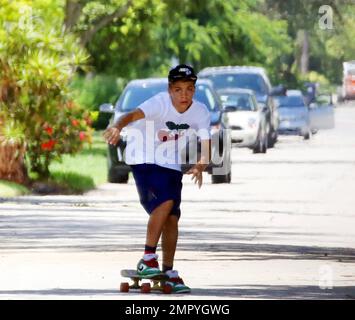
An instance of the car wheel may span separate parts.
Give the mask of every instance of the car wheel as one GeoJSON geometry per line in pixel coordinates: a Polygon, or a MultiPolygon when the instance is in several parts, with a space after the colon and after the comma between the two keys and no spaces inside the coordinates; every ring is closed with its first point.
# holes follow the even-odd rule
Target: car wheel
{"type": "Polygon", "coordinates": [[[224,145],[223,141],[224,143],[223,137],[221,137],[219,143],[219,154],[223,153],[223,168],[226,164],[226,166],[229,171],[229,173],[224,175],[213,175],[213,168],[212,171],[212,176],[211,178],[212,184],[225,183],[230,183],[231,181],[231,144],[229,139],[227,139],[227,143],[224,145]]]}
{"type": "Polygon", "coordinates": [[[275,130],[272,128],[270,128],[268,136],[268,146],[269,148],[273,148],[276,142],[277,138],[275,130]]]}
{"type": "Polygon", "coordinates": [[[304,140],[309,140],[311,136],[311,130],[309,127],[306,132],[305,132],[303,136],[304,140]]]}
{"type": "Polygon", "coordinates": [[[110,170],[108,174],[108,181],[111,183],[128,183],[129,178],[129,174],[127,173],[120,173],[116,171],[118,170],[110,170]]]}
{"type": "Polygon", "coordinates": [[[267,151],[268,145],[268,141],[267,137],[264,136],[263,141],[261,152],[262,153],[266,153],[267,151]]]}
{"type": "Polygon", "coordinates": [[[229,183],[231,182],[231,172],[226,175],[212,175],[211,180],[212,178],[212,184],[229,183]]]}
{"type": "Polygon", "coordinates": [[[256,145],[253,149],[253,153],[256,154],[256,153],[260,153],[262,148],[262,142],[260,138],[258,136],[258,139],[256,143],[256,145]]]}
{"type": "Polygon", "coordinates": [[[259,133],[256,145],[253,149],[253,153],[266,153],[267,149],[267,144],[268,140],[265,133],[263,134],[259,133]]]}
{"type": "Polygon", "coordinates": [[[260,138],[262,137],[258,137],[258,139],[256,145],[253,149],[253,153],[262,153],[264,143],[262,139],[260,138]]]}

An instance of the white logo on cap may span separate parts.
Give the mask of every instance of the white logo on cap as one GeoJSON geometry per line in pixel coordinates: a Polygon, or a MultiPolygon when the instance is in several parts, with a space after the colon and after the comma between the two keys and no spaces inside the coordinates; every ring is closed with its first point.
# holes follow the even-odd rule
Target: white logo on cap
{"type": "Polygon", "coordinates": [[[188,75],[192,74],[191,73],[191,71],[187,68],[181,68],[180,67],[179,72],[184,72],[188,75]]]}

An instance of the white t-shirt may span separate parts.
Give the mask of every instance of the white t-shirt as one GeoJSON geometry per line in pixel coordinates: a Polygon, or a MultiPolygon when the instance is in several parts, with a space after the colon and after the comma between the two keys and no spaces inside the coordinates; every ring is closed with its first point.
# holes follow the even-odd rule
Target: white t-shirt
{"type": "Polygon", "coordinates": [[[162,92],[147,100],[137,107],[145,114],[145,118],[134,122],[127,126],[127,146],[125,152],[125,159],[127,164],[131,165],[136,164],[151,163],[176,170],[181,171],[181,164],[184,160],[181,154],[185,148],[188,141],[191,146],[197,141],[197,135],[202,140],[206,140],[210,139],[210,114],[206,106],[198,101],[194,100],[191,106],[183,113],[179,113],[173,105],[170,96],[168,92],[162,92]]]}

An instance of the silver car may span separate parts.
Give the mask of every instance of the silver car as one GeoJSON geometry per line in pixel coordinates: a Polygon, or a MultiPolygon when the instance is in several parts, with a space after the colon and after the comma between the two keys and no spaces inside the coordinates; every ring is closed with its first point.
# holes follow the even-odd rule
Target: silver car
{"type": "Polygon", "coordinates": [[[278,110],[279,117],[279,121],[278,134],[286,134],[299,135],[303,136],[305,140],[310,139],[311,135],[310,114],[308,106],[307,106],[302,93],[300,90],[287,90],[286,95],[276,97],[276,103],[278,110]]]}
{"type": "Polygon", "coordinates": [[[276,87],[272,87],[269,78],[265,69],[261,67],[249,66],[221,66],[217,67],[210,67],[202,69],[198,74],[199,78],[206,78],[212,81],[216,91],[223,89],[231,88],[240,89],[249,89],[254,91],[258,104],[262,104],[265,105],[265,109],[266,119],[268,123],[268,147],[272,148],[277,141],[278,115],[274,100],[275,95],[283,94],[283,87],[280,86],[276,87]]]}
{"type": "Polygon", "coordinates": [[[266,118],[266,106],[262,104],[258,104],[253,91],[248,89],[238,89],[228,88],[226,89],[222,89],[217,91],[221,98],[224,109],[224,113],[228,113],[228,128],[230,129],[232,142],[239,147],[247,147],[252,149],[254,153],[266,153],[268,139],[267,134],[268,130],[267,128],[268,124],[266,118]]]}

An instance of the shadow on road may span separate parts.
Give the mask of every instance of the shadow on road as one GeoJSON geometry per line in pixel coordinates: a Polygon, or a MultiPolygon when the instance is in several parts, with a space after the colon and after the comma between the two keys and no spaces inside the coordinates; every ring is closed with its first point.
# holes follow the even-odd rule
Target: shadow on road
{"type": "MultiPolygon", "coordinates": [[[[308,300],[317,299],[355,299],[355,286],[341,287],[341,286],[330,289],[322,289],[317,286],[291,286],[279,285],[275,286],[267,285],[246,285],[240,286],[236,285],[229,288],[224,287],[222,288],[215,287],[207,289],[197,288],[192,288],[191,294],[184,294],[174,295],[175,299],[181,298],[184,299],[188,298],[193,299],[196,297],[205,297],[211,299],[221,297],[225,299],[304,299],[308,300]]],[[[115,297],[124,299],[133,294],[139,297],[145,296],[137,291],[129,293],[121,293],[116,289],[70,289],[53,288],[44,290],[4,290],[0,291],[0,298],[5,295],[12,296],[18,295],[31,297],[32,296],[46,297],[57,296],[64,298],[68,296],[87,297],[99,296],[103,297],[115,297]]],[[[163,294],[157,293],[151,294],[157,297],[163,294]]]]}
{"type": "MultiPolygon", "coordinates": [[[[32,208],[32,212],[27,214],[4,214],[0,215],[0,250],[47,250],[92,252],[113,251],[140,251],[145,235],[145,219],[137,215],[129,219],[122,219],[119,214],[107,216],[103,211],[93,212],[86,208],[80,215],[58,214],[32,213],[37,209],[32,208]]],[[[297,240],[310,235],[300,230],[294,229],[290,226],[275,227],[254,225],[244,226],[219,222],[218,226],[211,225],[205,228],[199,228],[191,227],[180,230],[180,241],[178,247],[178,251],[196,251],[209,253],[208,259],[241,261],[242,260],[274,260],[278,259],[301,260],[319,260],[351,263],[355,263],[355,248],[327,247],[311,245],[299,245],[275,244],[275,241],[284,243],[291,238],[297,240]]],[[[313,232],[312,237],[319,238],[332,235],[313,232]]],[[[50,211],[61,211],[58,207],[50,211]]]]}
{"type": "Polygon", "coordinates": [[[346,286],[348,287],[334,287],[331,289],[322,289],[318,286],[297,286],[275,285],[276,286],[268,285],[242,285],[244,286],[235,285],[230,288],[226,288],[194,289],[191,295],[193,299],[193,295],[199,296],[214,297],[222,296],[229,300],[229,298],[236,299],[304,299],[308,300],[317,299],[355,299],[355,287],[346,286]]]}

